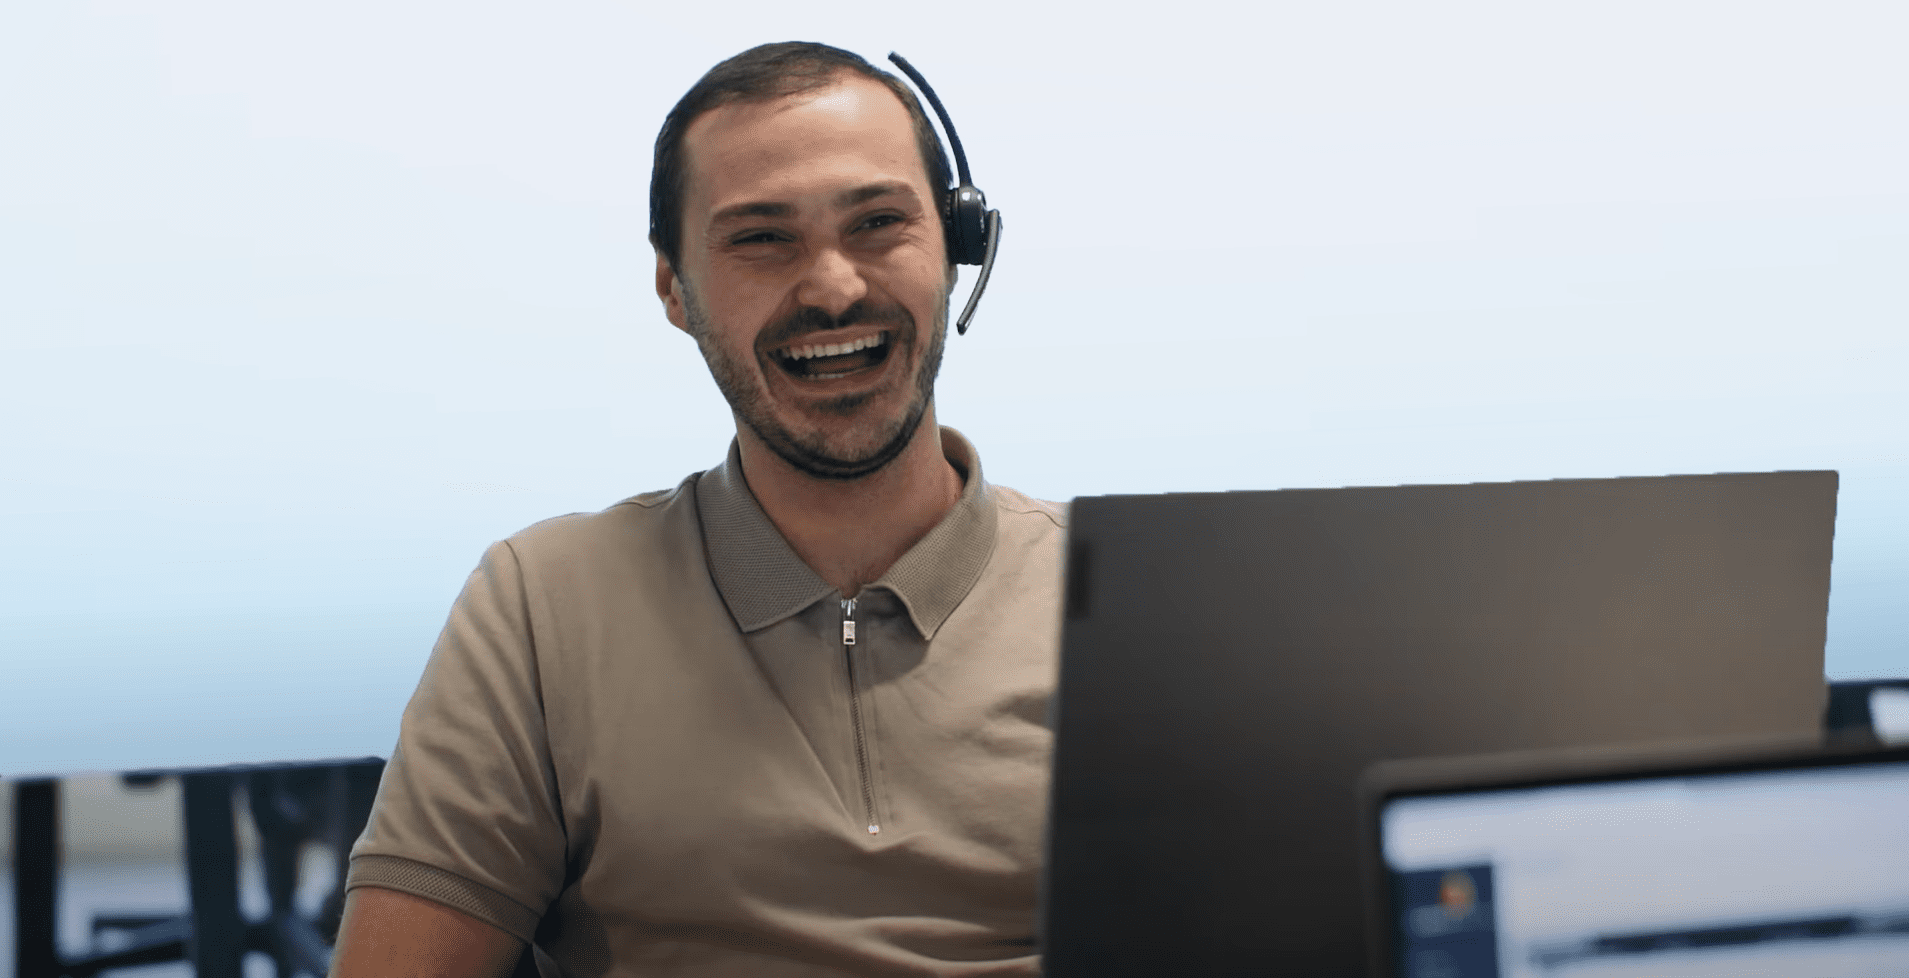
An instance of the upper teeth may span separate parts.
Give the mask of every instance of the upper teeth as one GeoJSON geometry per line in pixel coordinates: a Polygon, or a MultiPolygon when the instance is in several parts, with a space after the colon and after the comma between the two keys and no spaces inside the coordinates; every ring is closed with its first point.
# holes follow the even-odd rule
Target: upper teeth
{"type": "Polygon", "coordinates": [[[782,355],[790,359],[796,360],[843,355],[863,349],[876,347],[885,343],[886,332],[876,334],[854,341],[836,344],[818,344],[787,348],[782,355]]]}

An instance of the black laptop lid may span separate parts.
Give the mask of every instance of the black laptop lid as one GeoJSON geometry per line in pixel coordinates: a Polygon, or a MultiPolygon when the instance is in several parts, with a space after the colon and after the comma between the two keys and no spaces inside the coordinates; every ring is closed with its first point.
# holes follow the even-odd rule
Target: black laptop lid
{"type": "Polygon", "coordinates": [[[1822,665],[1836,482],[1832,471],[1551,482],[1083,498],[1073,504],[1043,925],[1044,971],[1054,978],[1129,975],[1360,975],[1365,963],[1355,780],[1371,762],[1389,758],[1818,730],[1824,702],[1822,665]]]}

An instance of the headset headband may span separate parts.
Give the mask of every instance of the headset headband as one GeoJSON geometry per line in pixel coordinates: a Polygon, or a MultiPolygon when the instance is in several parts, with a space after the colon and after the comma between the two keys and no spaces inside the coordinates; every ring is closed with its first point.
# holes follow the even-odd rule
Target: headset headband
{"type": "Polygon", "coordinates": [[[981,266],[973,291],[957,322],[957,332],[963,334],[987,285],[1000,239],[1002,222],[999,211],[987,209],[985,195],[972,184],[964,150],[950,118],[941,101],[922,75],[903,57],[891,51],[889,59],[909,77],[925,96],[938,117],[954,155],[959,182],[950,194],[942,215],[949,257],[952,263],[981,266]]]}

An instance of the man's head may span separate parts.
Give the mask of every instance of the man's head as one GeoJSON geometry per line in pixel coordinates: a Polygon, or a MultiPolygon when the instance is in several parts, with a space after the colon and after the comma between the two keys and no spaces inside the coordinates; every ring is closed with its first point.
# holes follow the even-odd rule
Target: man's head
{"type": "Polygon", "coordinates": [[[798,95],[836,84],[845,72],[883,83],[909,112],[915,141],[935,197],[937,215],[947,214],[952,168],[928,117],[911,90],[899,78],[876,67],[852,52],[813,42],[782,42],[757,46],[718,64],[701,77],[669,112],[656,140],[650,194],[650,244],[674,266],[681,258],[684,183],[687,179],[684,138],[691,124],[704,113],[723,105],[739,102],[765,102],[798,95]]]}
{"type": "Polygon", "coordinates": [[[929,411],[944,339],[948,291],[954,284],[940,218],[949,180],[939,143],[907,87],[852,54],[817,44],[777,44],[754,49],[713,68],[672,110],[658,139],[652,190],[652,242],[657,250],[657,289],[671,321],[694,337],[741,425],[784,460],[810,476],[841,480],[871,473],[902,453],[929,411]]]}

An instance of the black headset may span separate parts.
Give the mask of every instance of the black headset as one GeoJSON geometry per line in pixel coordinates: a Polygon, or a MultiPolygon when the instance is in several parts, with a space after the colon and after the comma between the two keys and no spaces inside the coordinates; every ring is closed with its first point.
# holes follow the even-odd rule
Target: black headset
{"type": "Polygon", "coordinates": [[[988,210],[984,193],[973,185],[961,143],[948,114],[932,88],[915,68],[899,54],[891,52],[888,59],[902,70],[924,94],[938,117],[952,149],[957,169],[958,185],[951,191],[948,204],[942,215],[948,254],[954,263],[981,266],[973,291],[956,324],[958,333],[963,334],[988,283],[1001,235],[1002,222],[999,210],[988,210]]]}

